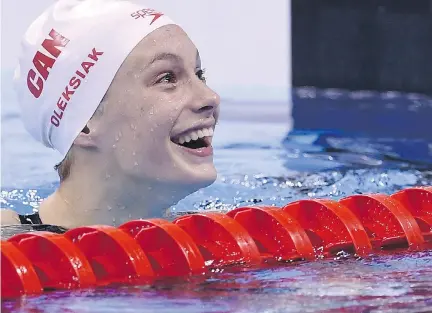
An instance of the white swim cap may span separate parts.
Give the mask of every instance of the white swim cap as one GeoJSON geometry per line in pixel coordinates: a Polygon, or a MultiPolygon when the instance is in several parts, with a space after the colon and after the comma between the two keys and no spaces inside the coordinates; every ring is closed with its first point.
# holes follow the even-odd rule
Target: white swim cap
{"type": "Polygon", "coordinates": [[[22,43],[22,51],[16,71],[14,81],[25,127],[33,137],[47,146],[59,151],[64,158],[76,137],[83,129],[96,110],[119,68],[128,55],[143,38],[154,30],[162,26],[175,23],[162,13],[146,7],[135,0],[59,0],[34,21],[25,34],[22,43]]]}

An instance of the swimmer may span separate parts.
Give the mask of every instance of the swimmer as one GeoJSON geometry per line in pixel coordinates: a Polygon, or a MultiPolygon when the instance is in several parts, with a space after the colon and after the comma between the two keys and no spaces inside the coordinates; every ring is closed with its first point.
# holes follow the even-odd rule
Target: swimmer
{"type": "Polygon", "coordinates": [[[212,137],[218,119],[220,97],[207,86],[198,50],[183,29],[164,14],[131,0],[59,0],[34,21],[25,34],[22,45],[23,49],[14,78],[25,127],[36,140],[61,154],[61,162],[56,166],[60,179],[59,189],[42,202],[36,214],[22,216],[10,210],[2,210],[1,224],[49,224],[67,229],[87,225],[103,224],[117,226],[129,220],[163,216],[165,210],[190,194],[213,183],[217,175],[213,162],[212,137]]]}

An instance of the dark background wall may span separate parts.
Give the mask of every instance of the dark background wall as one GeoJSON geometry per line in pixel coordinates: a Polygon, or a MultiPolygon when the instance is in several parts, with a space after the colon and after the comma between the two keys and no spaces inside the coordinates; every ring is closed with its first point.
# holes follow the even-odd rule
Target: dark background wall
{"type": "Polygon", "coordinates": [[[392,90],[432,94],[432,0],[292,0],[293,86],[313,86],[323,88],[341,88],[353,90],[392,90]]]}

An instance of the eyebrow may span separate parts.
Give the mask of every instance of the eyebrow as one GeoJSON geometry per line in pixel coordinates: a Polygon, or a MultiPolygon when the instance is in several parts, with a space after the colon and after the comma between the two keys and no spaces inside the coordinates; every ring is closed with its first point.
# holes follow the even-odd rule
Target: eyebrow
{"type": "MultiPolygon", "coordinates": [[[[170,59],[177,62],[182,63],[183,60],[179,55],[171,53],[159,53],[153,57],[146,67],[147,67],[158,61],[164,60],[168,60],[170,59]]],[[[198,68],[200,65],[201,67],[201,62],[200,55],[198,50],[196,50],[196,59],[198,68]]]]}
{"type": "Polygon", "coordinates": [[[152,58],[152,59],[148,64],[147,66],[149,66],[157,61],[170,59],[178,62],[182,62],[182,58],[179,56],[175,54],[171,53],[160,53],[158,54],[152,58]]]}

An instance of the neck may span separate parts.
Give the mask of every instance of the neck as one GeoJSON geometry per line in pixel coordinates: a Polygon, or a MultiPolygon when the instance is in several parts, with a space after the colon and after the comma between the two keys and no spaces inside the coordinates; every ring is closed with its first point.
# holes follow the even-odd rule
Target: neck
{"type": "Polygon", "coordinates": [[[154,181],[137,181],[119,174],[108,174],[105,170],[103,174],[87,170],[81,172],[74,168],[73,174],[64,181],[56,192],[43,202],[39,210],[40,217],[44,223],[70,228],[88,225],[100,224],[117,226],[130,220],[145,218],[162,217],[168,207],[172,206],[188,194],[183,188],[179,190],[173,186],[164,185],[154,181]]]}

